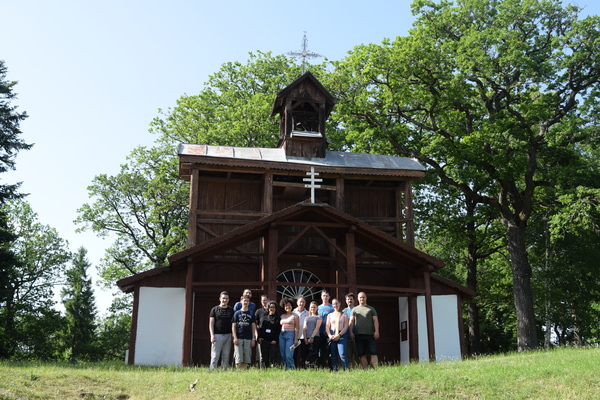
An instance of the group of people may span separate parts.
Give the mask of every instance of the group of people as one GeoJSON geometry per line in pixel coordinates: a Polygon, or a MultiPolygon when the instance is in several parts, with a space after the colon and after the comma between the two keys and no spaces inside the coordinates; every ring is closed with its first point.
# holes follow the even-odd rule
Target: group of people
{"type": "Polygon", "coordinates": [[[252,349],[256,347],[256,360],[262,368],[268,368],[275,364],[279,355],[284,369],[307,368],[328,368],[332,370],[347,369],[358,361],[364,369],[370,367],[377,368],[378,362],[376,341],[379,337],[379,324],[376,310],[367,304],[367,295],[363,292],[358,293],[358,306],[354,293],[348,293],[345,297],[347,307],[343,309],[339,299],[330,300],[330,294],[326,289],[321,292],[322,304],[312,301],[306,310],[306,299],[301,296],[296,299],[296,308],[292,299],[284,298],[280,301],[279,306],[266,295],[261,296],[261,309],[251,302],[252,293],[250,289],[245,289],[239,301],[233,307],[229,306],[229,294],[225,291],[220,293],[219,304],[210,310],[209,321],[209,329],[211,341],[211,353],[210,370],[217,369],[219,362],[223,369],[228,369],[232,343],[234,347],[234,358],[236,369],[247,369],[252,363],[252,349]]]}

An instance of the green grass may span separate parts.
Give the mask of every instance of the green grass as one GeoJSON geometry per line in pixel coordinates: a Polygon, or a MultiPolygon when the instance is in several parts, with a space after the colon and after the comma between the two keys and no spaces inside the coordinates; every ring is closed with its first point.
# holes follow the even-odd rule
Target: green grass
{"type": "Polygon", "coordinates": [[[0,399],[153,399],[283,399],[287,400],[304,399],[500,399],[600,399],[600,348],[564,349],[484,357],[457,362],[383,366],[376,371],[355,370],[335,373],[312,370],[285,371],[280,369],[218,372],[209,372],[207,368],[141,367],[118,364],[69,364],[22,362],[0,362],[0,399]],[[189,392],[189,386],[198,377],[199,381],[195,392],[189,392]]]}

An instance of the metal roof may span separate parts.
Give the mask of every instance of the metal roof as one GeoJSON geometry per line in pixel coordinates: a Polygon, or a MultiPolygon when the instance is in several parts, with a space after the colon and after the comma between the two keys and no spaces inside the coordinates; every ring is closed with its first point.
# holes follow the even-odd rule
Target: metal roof
{"type": "Polygon", "coordinates": [[[425,171],[424,166],[414,159],[405,157],[359,153],[326,151],[326,158],[287,157],[283,148],[255,148],[190,144],[181,144],[177,152],[180,156],[184,155],[234,159],[239,160],[249,160],[264,161],[331,167],[353,168],[383,170],[398,170],[425,171]]]}

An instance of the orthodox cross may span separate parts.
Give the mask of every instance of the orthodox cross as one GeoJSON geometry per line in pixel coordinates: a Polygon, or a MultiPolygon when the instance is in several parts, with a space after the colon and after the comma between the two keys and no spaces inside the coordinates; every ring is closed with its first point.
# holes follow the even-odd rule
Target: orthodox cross
{"type": "Polygon", "coordinates": [[[315,188],[319,188],[322,186],[315,183],[321,182],[324,181],[320,178],[315,178],[320,174],[315,172],[314,171],[314,167],[311,167],[311,168],[310,172],[306,172],[306,175],[310,176],[308,177],[310,178],[303,178],[304,183],[305,182],[310,182],[309,184],[305,184],[305,188],[306,187],[311,189],[311,203],[315,204],[315,188]]]}
{"type": "Polygon", "coordinates": [[[304,36],[302,42],[302,50],[295,52],[289,52],[286,54],[293,56],[297,56],[302,58],[302,74],[304,74],[306,65],[306,61],[308,58],[312,58],[323,57],[322,55],[312,52],[310,52],[307,48],[308,41],[306,35],[306,31],[304,31],[304,36]]]}

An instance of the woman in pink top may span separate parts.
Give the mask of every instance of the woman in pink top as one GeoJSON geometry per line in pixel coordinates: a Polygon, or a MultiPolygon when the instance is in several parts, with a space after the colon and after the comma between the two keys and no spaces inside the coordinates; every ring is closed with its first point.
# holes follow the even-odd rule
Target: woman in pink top
{"type": "Polygon", "coordinates": [[[279,345],[283,364],[286,370],[295,368],[293,355],[298,342],[299,332],[299,319],[297,315],[293,313],[294,304],[288,297],[281,300],[280,305],[286,313],[280,316],[280,321],[282,328],[279,339],[279,345]]]}

